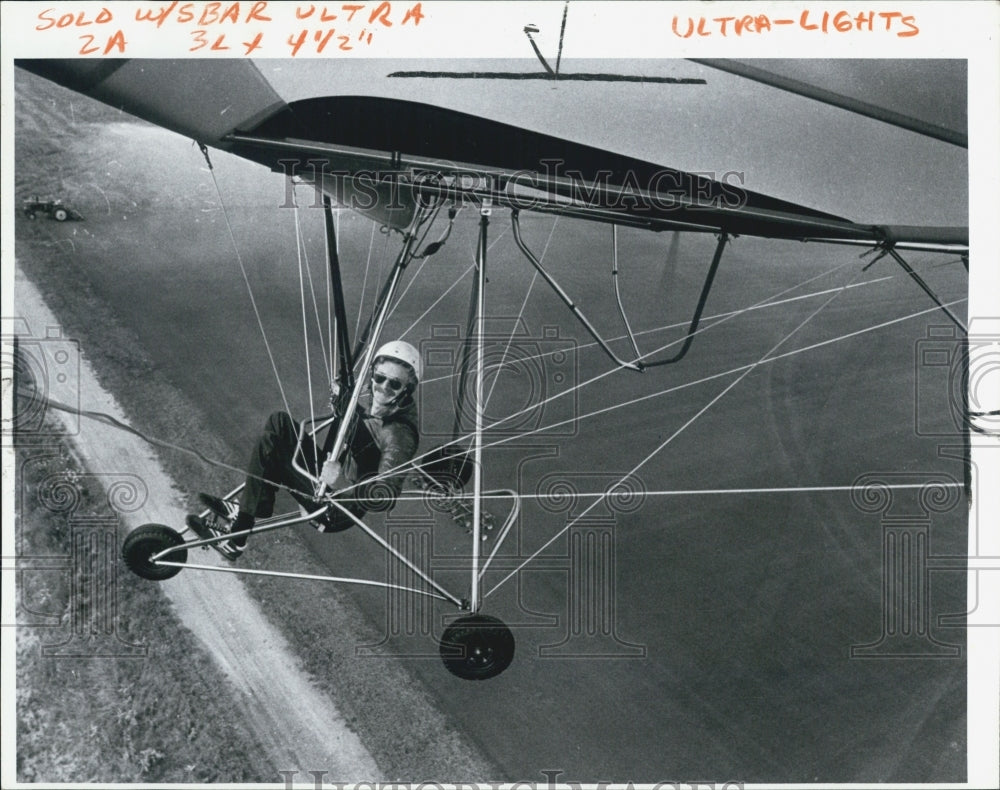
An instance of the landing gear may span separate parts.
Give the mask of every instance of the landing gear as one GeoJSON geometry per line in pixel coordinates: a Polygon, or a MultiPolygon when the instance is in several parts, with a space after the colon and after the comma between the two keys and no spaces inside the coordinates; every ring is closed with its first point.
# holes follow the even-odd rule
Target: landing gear
{"type": "MultiPolygon", "coordinates": [[[[142,578],[156,581],[168,579],[180,572],[180,568],[173,565],[165,565],[150,561],[151,557],[173,547],[182,545],[185,541],[178,532],[168,526],[152,523],[138,527],[126,536],[122,548],[122,556],[127,568],[142,578]]],[[[181,549],[168,555],[171,561],[179,563],[187,562],[187,549],[181,549]]]]}
{"type": "Polygon", "coordinates": [[[502,621],[485,615],[475,614],[462,617],[449,625],[442,636],[440,646],[440,655],[447,669],[458,677],[469,680],[485,680],[500,674],[511,664],[515,650],[515,642],[512,632],[502,621]]]}

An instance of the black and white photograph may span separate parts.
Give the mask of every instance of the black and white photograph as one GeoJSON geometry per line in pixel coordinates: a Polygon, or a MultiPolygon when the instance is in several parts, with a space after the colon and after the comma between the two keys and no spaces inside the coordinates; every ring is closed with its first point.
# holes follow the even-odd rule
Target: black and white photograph
{"type": "Polygon", "coordinates": [[[1000,769],[1000,556],[995,487],[1000,459],[1000,316],[996,185],[1000,176],[1000,5],[924,3],[393,2],[3,3],[3,787],[138,786],[661,788],[996,786],[1000,769]]]}

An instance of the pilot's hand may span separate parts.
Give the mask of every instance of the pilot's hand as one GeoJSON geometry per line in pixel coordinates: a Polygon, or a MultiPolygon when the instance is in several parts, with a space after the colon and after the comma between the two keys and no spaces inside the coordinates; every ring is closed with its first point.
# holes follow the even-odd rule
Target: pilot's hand
{"type": "Polygon", "coordinates": [[[335,459],[329,458],[324,463],[319,476],[322,482],[329,488],[335,488],[341,472],[341,464],[335,459]]]}

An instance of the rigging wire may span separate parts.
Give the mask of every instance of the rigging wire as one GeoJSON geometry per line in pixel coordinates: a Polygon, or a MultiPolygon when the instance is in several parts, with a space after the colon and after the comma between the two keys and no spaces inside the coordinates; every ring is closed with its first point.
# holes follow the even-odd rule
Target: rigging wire
{"type": "MultiPolygon", "coordinates": [[[[309,264],[309,250],[302,230],[302,226],[299,216],[299,206],[295,205],[295,233],[302,256],[305,262],[305,269],[309,284],[309,293],[312,300],[313,314],[316,319],[316,334],[319,339],[321,358],[325,367],[327,379],[332,382],[334,370],[332,365],[327,362],[327,348],[323,333],[323,323],[319,313],[319,300],[316,295],[316,287],[313,283],[312,268],[309,264]]],[[[330,359],[333,360],[333,336],[330,335],[330,359]]],[[[327,280],[329,280],[329,267],[324,267],[327,271],[327,280]]]]}
{"type": "MultiPolygon", "coordinates": [[[[517,329],[520,325],[531,293],[539,275],[537,270],[535,270],[524,297],[517,317],[513,325],[502,355],[500,361],[494,366],[497,370],[483,406],[484,413],[491,399],[501,374],[517,329]]],[[[540,255],[539,261],[543,263],[554,234],[560,216],[556,214],[545,245],[540,255]]],[[[481,360],[481,364],[485,361],[481,360]]]]}
{"type": "MultiPolygon", "coordinates": [[[[325,272],[324,276],[327,319],[327,338],[329,342],[329,353],[327,369],[330,373],[331,391],[332,391],[338,375],[338,362],[336,352],[337,328],[333,312],[332,278],[329,264],[323,268],[325,272]]],[[[340,209],[335,212],[335,253],[339,251],[339,233],[340,209]]]]}
{"type": "MultiPolygon", "coordinates": [[[[310,422],[315,422],[315,414],[309,345],[309,336],[307,316],[305,286],[303,268],[303,246],[297,204],[294,209],[298,271],[300,286],[300,297],[306,372],[310,422]]],[[[315,466],[318,470],[319,466],[318,450],[313,442],[312,444],[315,466]]]]}
{"type": "MultiPolygon", "coordinates": [[[[721,378],[748,371],[752,367],[773,362],[874,331],[915,318],[936,312],[939,308],[932,307],[825,340],[788,352],[707,376],[624,402],[596,410],[587,414],[572,417],[562,421],[497,439],[482,446],[484,450],[596,416],[614,411],[647,400],[721,378]]],[[[485,427],[484,430],[489,430],[566,395],[615,373],[621,369],[613,368],[580,384],[542,400],[537,404],[506,416],[485,427]]],[[[418,465],[422,459],[446,447],[464,442],[473,435],[467,434],[450,440],[439,447],[415,457],[408,464],[418,465]]],[[[774,298],[825,275],[818,275],[768,298],[774,298]]],[[[398,473],[403,469],[402,465],[393,469],[387,470],[372,480],[398,473]]],[[[682,340],[678,340],[650,352],[657,353],[682,340]]],[[[949,307],[965,301],[965,298],[946,303],[949,307]]],[[[846,291],[849,286],[840,286],[837,291],[846,291]]],[[[847,263],[834,268],[843,268],[847,263]]]]}
{"type": "MultiPolygon", "coordinates": [[[[722,488],[650,490],[643,488],[640,493],[644,497],[728,496],[739,496],[756,494],[827,493],[839,493],[856,491],[865,486],[857,484],[843,485],[824,485],[722,488]]],[[[508,490],[499,490],[481,493],[480,499],[499,502],[510,500],[531,501],[562,500],[567,496],[565,491],[524,494],[508,490]]],[[[957,482],[934,481],[922,483],[879,483],[878,488],[902,490],[965,488],[965,483],[957,482]]],[[[582,499],[599,499],[615,496],[617,492],[625,493],[624,489],[611,486],[602,491],[572,491],[572,497],[582,499]]],[[[399,496],[396,502],[426,502],[426,496],[399,496]]],[[[472,494],[453,494],[454,499],[467,500],[472,498],[472,494]]],[[[364,500],[360,499],[337,499],[343,502],[364,500]]]]}
{"type": "MultiPolygon", "coordinates": [[[[440,209],[441,205],[440,200],[438,205],[425,207],[419,204],[409,229],[405,231],[400,231],[404,239],[404,246],[408,245],[411,250],[420,245],[427,236],[440,209]],[[414,240],[420,228],[426,226],[423,235],[419,240],[414,240]]],[[[359,333],[356,337],[358,344],[354,363],[356,376],[361,376],[362,355],[359,350],[369,342],[368,333],[372,326],[373,315],[381,310],[382,299],[389,297],[384,291],[377,297],[373,313],[364,332],[364,339],[359,333]]],[[[402,294],[392,306],[388,308],[385,315],[386,319],[392,316],[406,292],[412,285],[417,275],[413,275],[402,294]]],[[[417,271],[418,275],[429,255],[419,255],[409,252],[407,258],[406,266],[416,257],[421,257],[425,259],[417,271]]],[[[383,228],[387,236],[394,229],[390,228],[383,228]]],[[[360,330],[360,319],[362,312],[359,307],[358,326],[360,330]]],[[[379,281],[381,281],[381,260],[380,262],[379,281]]]]}
{"type": "MultiPolygon", "coordinates": [[[[610,376],[620,371],[621,367],[614,367],[596,375],[587,381],[581,382],[544,399],[537,404],[530,406],[506,416],[487,426],[487,430],[491,429],[510,420],[523,415],[556,399],[571,394],[577,390],[610,376]]],[[[783,290],[756,303],[753,307],[757,307],[807,284],[849,266],[853,262],[849,261],[783,290]]],[[[656,354],[679,343],[684,343],[686,338],[679,338],[647,352],[646,356],[656,354]]],[[[721,325],[742,313],[737,312],[720,320],[709,326],[699,328],[694,334],[699,334],[707,329],[721,325]]]]}
{"type": "MultiPolygon", "coordinates": [[[[430,257],[429,255],[418,255],[411,256],[414,258],[422,258],[420,265],[410,279],[403,291],[397,298],[395,304],[392,305],[389,311],[391,317],[399,307],[430,257]]],[[[421,226],[426,225],[424,229],[423,234],[413,247],[418,249],[422,248],[427,237],[440,211],[441,207],[439,204],[434,210],[429,224],[426,224],[426,220],[421,222],[421,226]]]]}
{"type": "MultiPolygon", "coordinates": [[[[658,397],[741,372],[749,368],[749,363],[683,383],[652,393],[596,410],[589,413],[520,433],[515,436],[499,439],[483,447],[493,447],[510,441],[557,428],[567,424],[607,413],[658,397]]],[[[858,336],[918,317],[936,312],[939,308],[933,307],[829,339],[769,358],[758,364],[766,364],[784,359],[858,336]]],[[[963,298],[947,303],[950,307],[967,300],[963,298]]]]}
{"type": "MultiPolygon", "coordinates": [[[[718,313],[705,317],[704,321],[717,323],[717,319],[730,318],[757,310],[761,310],[784,305],[794,302],[825,295],[834,291],[841,287],[848,288],[857,288],[880,283],[901,277],[903,275],[888,275],[877,278],[834,288],[821,290],[784,299],[780,299],[740,309],[718,313]]],[[[688,326],[687,320],[635,332],[636,336],[650,335],[688,326]]],[[[533,361],[564,352],[557,349],[524,357],[522,361],[533,361]]],[[[597,347],[596,341],[577,344],[574,354],[586,349],[597,347]]],[[[430,379],[426,379],[424,383],[433,383],[456,377],[456,372],[430,379]]],[[[625,334],[609,338],[609,343],[628,339],[625,334]]],[[[716,324],[712,323],[703,327],[707,330],[716,324]]],[[[666,348],[665,346],[655,350],[653,353],[666,348]]],[[[472,266],[466,272],[471,271],[472,266]]]]}
{"type": "MultiPolygon", "coordinates": [[[[403,231],[396,231],[402,234],[404,239],[410,239],[417,233],[418,229],[426,224],[428,217],[427,213],[420,214],[421,208],[418,204],[417,213],[412,222],[411,230],[403,231]]],[[[382,256],[379,261],[379,267],[376,282],[376,290],[378,291],[377,283],[382,281],[382,273],[385,255],[390,235],[396,229],[383,225],[379,231],[385,233],[385,239],[382,256]]],[[[361,317],[364,312],[359,304],[357,325],[355,332],[355,336],[358,342],[356,353],[368,342],[367,333],[371,326],[371,319],[365,331],[366,338],[362,344],[361,339],[361,317]]],[[[360,367],[363,356],[358,352],[354,362],[355,368],[355,375],[360,375],[360,367]]],[[[400,296],[395,304],[391,306],[386,314],[387,318],[392,316],[402,297],[400,296]]],[[[374,312],[378,312],[381,301],[380,295],[376,297],[374,312]]],[[[408,258],[409,263],[417,256],[411,253],[408,258]]],[[[428,225],[420,242],[425,238],[429,229],[428,225]]],[[[407,291],[412,285],[413,277],[406,287],[407,291]]],[[[434,216],[436,216],[440,206],[434,209],[434,216]]]]}
{"type": "MultiPolygon", "coordinates": [[[[299,265],[301,279],[303,262],[308,283],[321,351],[321,359],[324,364],[328,382],[334,382],[334,366],[328,360],[327,344],[323,331],[323,326],[320,314],[319,302],[313,280],[311,268],[309,264],[308,250],[302,229],[297,205],[294,212],[297,242],[300,258],[299,265]]],[[[334,352],[333,337],[331,333],[330,338],[329,360],[333,359],[334,352]]],[[[326,271],[326,278],[329,283],[329,272],[328,267],[324,267],[326,271]]],[[[304,293],[301,297],[303,301],[303,309],[305,309],[305,298],[304,293]]],[[[329,312],[329,294],[328,296],[328,314],[329,312]]]]}
{"type": "MultiPolygon", "coordinates": [[[[374,246],[375,232],[379,224],[372,220],[372,226],[371,235],[363,279],[360,291],[360,300],[354,333],[354,337],[358,337],[360,331],[361,317],[363,314],[368,277],[370,272],[372,254],[374,246]]],[[[382,251],[380,255],[379,272],[381,272],[381,261],[385,256],[388,244],[388,234],[386,234],[384,240],[382,251]]]]}
{"type": "Polygon", "coordinates": [[[43,403],[48,407],[74,415],[85,417],[133,435],[150,445],[192,456],[208,466],[237,473],[244,477],[250,477],[270,484],[290,493],[294,491],[291,487],[262,477],[249,474],[243,467],[235,466],[219,460],[210,458],[195,449],[152,436],[103,411],[82,409],[77,406],[71,406],[45,396],[39,396],[37,392],[23,395],[34,403],[43,403]]]}
{"type": "MultiPolygon", "coordinates": [[[[476,268],[474,262],[450,285],[441,293],[437,299],[401,333],[400,337],[404,338],[453,290],[476,268]]],[[[448,377],[442,377],[434,380],[435,381],[448,377]]]]}
{"type": "MultiPolygon", "coordinates": [[[[464,272],[455,279],[429,307],[424,310],[402,333],[400,337],[405,338],[434,308],[476,268],[476,263],[471,263],[464,272]]],[[[488,244],[487,252],[489,252],[505,234],[507,229],[505,227],[498,236],[488,244]]],[[[428,380],[431,381],[438,381],[449,377],[440,377],[442,378],[428,380]]]]}
{"type": "Polygon", "coordinates": [[[758,360],[750,365],[692,416],[664,440],[650,453],[614,484],[608,487],[602,496],[596,499],[540,547],[489,590],[483,597],[489,596],[548,548],[552,543],[582,519],[601,502],[609,496],[627,480],[632,477],[654,457],[709,410],[713,406],[769,358],[777,350],[843,293],[843,288],[832,295],[775,344],[758,360]]]}
{"type": "Polygon", "coordinates": [[[278,387],[282,400],[288,413],[291,411],[276,363],[246,269],[236,241],[228,210],[212,165],[207,148],[204,144],[198,143],[199,147],[205,158],[219,201],[241,274],[243,278],[265,347],[278,387]]]}

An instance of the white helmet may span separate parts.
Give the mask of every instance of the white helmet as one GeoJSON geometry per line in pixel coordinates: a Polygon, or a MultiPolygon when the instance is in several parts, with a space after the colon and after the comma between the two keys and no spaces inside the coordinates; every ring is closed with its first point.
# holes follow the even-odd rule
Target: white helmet
{"type": "Polygon", "coordinates": [[[377,351],[374,358],[389,358],[405,364],[413,370],[418,384],[422,376],[422,361],[419,353],[414,346],[404,341],[398,340],[389,342],[381,346],[377,351]]]}

